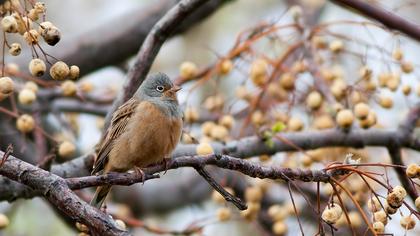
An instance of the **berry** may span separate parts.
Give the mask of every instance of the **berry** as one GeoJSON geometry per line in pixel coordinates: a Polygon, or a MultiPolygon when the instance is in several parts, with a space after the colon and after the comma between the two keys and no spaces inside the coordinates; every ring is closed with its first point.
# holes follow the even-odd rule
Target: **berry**
{"type": "Polygon", "coordinates": [[[50,69],[50,73],[51,77],[55,80],[63,80],[69,75],[70,71],[70,70],[67,64],[61,61],[57,61],[50,69]]]}
{"type": "Polygon", "coordinates": [[[30,73],[34,76],[38,77],[43,76],[46,70],[46,66],[43,60],[36,58],[34,59],[32,59],[29,64],[29,69],[30,73]]]}
{"type": "Polygon", "coordinates": [[[23,133],[28,133],[32,131],[35,127],[35,122],[32,116],[31,116],[27,114],[24,114],[19,117],[18,118],[16,124],[18,130],[23,133]]]}

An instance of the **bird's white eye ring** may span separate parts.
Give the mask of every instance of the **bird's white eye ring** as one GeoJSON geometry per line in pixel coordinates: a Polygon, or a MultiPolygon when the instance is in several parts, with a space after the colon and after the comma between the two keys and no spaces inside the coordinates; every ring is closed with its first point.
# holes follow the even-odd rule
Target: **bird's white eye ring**
{"type": "Polygon", "coordinates": [[[159,86],[156,87],[156,90],[159,92],[163,92],[164,88],[164,87],[159,85],[159,86]]]}

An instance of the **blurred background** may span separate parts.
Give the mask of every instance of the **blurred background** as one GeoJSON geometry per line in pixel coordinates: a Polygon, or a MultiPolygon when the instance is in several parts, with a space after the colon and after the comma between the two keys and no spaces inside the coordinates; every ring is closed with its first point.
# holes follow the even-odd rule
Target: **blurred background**
{"type": "MultiPolygon", "coordinates": [[[[217,203],[211,198],[212,190],[193,170],[185,168],[169,172],[159,179],[128,187],[116,187],[113,191],[113,203],[108,206],[110,212],[123,215],[129,215],[149,225],[169,230],[182,230],[191,225],[204,223],[203,235],[266,235],[267,232],[260,223],[253,221],[249,222],[242,219],[238,211],[228,204],[217,203]],[[216,212],[221,206],[231,208],[233,217],[228,222],[218,222],[216,212]]],[[[213,14],[179,35],[173,37],[165,43],[153,65],[152,71],[166,72],[172,78],[178,78],[180,64],[185,61],[191,61],[200,67],[210,65],[234,45],[237,35],[244,30],[263,21],[289,22],[292,18],[287,13],[292,5],[301,4],[304,12],[318,12],[314,18],[318,23],[339,20],[366,20],[352,12],[322,0],[304,0],[300,1],[284,0],[266,0],[262,1],[246,0],[231,0],[213,14]]],[[[62,41],[53,48],[47,46],[45,50],[60,59],[60,53],[69,50],[69,45],[83,44],[86,38],[105,39],[128,24],[132,24],[133,15],[141,16],[160,4],[168,4],[169,0],[144,1],[128,0],[93,0],[47,1],[47,19],[59,27],[62,33],[62,41]],[[96,34],[99,27],[101,34],[96,34]]],[[[18,200],[11,203],[0,202],[0,210],[10,218],[10,226],[0,232],[0,236],[40,235],[74,235],[78,233],[54,211],[47,202],[40,198],[29,200],[18,200]]],[[[420,48],[418,43],[399,35],[391,35],[380,30],[344,25],[336,25],[333,29],[350,37],[356,37],[390,49],[403,44],[405,58],[417,64],[420,58],[420,48]]],[[[85,114],[81,115],[63,114],[67,118],[77,121],[77,136],[70,132],[56,132],[59,139],[68,140],[75,143],[79,154],[90,153],[101,136],[103,121],[102,117],[85,114]]],[[[131,63],[130,59],[111,66],[101,68],[83,76],[79,81],[90,81],[94,86],[94,93],[115,95],[122,86],[127,69],[131,63]]],[[[419,100],[414,96],[406,97],[401,94],[391,94],[394,98],[393,112],[378,109],[377,113],[382,126],[386,128],[395,128],[399,120],[406,114],[407,108],[419,100]]],[[[420,4],[415,4],[416,1],[378,0],[369,2],[385,7],[414,22],[420,24],[420,4]]],[[[188,106],[199,108],[205,97],[212,93],[213,85],[209,82],[191,92],[192,84],[185,84],[180,95],[180,101],[184,108],[188,106]]],[[[232,90],[244,82],[242,71],[233,71],[222,83],[219,89],[226,92],[228,99],[233,97],[232,90]]],[[[270,185],[270,195],[273,201],[290,204],[290,198],[279,185],[270,185]]],[[[24,48],[23,56],[18,58],[6,57],[6,61],[17,63],[22,71],[27,71],[25,65],[31,60],[30,51],[24,48]]],[[[308,215],[303,214],[303,223],[306,235],[314,235],[317,230],[316,222],[308,215]]],[[[219,169],[213,172],[222,183],[244,180],[219,169]]],[[[299,234],[299,227],[295,218],[290,217],[286,221],[289,235],[299,234]]],[[[398,232],[394,235],[402,235],[398,220],[394,220],[387,225],[387,232],[398,232]]],[[[415,86],[420,75],[416,72],[404,77],[404,81],[415,86]]],[[[346,73],[359,66],[359,62],[344,61],[342,63],[346,73]]],[[[157,235],[138,226],[134,231],[133,235],[157,235]]],[[[376,148],[367,150],[375,156],[386,155],[385,150],[376,148]]],[[[231,103],[231,111],[238,111],[245,105],[240,102],[231,103]]],[[[383,63],[368,62],[374,70],[382,68],[383,63]]],[[[306,212],[302,199],[297,195],[296,200],[302,208],[298,211],[306,212]]],[[[194,135],[199,135],[199,127],[186,127],[194,135]]],[[[93,194],[92,189],[80,191],[80,194],[88,196],[93,194]]],[[[407,235],[420,235],[419,226],[417,230],[408,232],[407,235]]],[[[53,124],[58,124],[54,116],[46,119],[53,124]]],[[[348,47],[359,50],[360,45],[354,43],[348,47]]],[[[311,121],[302,115],[302,119],[306,125],[311,121]]],[[[305,110],[296,110],[296,115],[302,114],[305,110]]],[[[282,155],[277,155],[278,160],[282,160],[282,155]]],[[[96,52],[99,59],[101,52],[96,52]]],[[[247,179],[251,182],[260,180],[247,179]]]]}

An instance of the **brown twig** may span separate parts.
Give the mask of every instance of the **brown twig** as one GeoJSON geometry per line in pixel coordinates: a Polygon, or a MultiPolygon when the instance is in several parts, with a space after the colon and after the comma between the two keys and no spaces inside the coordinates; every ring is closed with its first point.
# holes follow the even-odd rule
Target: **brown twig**
{"type": "Polygon", "coordinates": [[[247,209],[247,205],[241,199],[234,196],[224,189],[221,185],[216,182],[204,168],[200,167],[195,167],[195,169],[213,188],[215,190],[221,194],[227,202],[231,202],[234,205],[240,210],[245,210],[247,209]]]}

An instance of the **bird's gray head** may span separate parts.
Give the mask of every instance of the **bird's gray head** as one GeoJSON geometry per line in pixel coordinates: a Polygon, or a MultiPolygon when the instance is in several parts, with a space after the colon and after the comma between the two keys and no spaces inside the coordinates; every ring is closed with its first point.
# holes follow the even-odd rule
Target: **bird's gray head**
{"type": "Polygon", "coordinates": [[[155,73],[150,75],[149,75],[147,79],[143,82],[136,93],[136,95],[141,99],[153,99],[157,98],[164,101],[177,101],[176,92],[181,88],[173,84],[173,83],[167,75],[163,73],[155,73]]]}
{"type": "Polygon", "coordinates": [[[173,84],[173,83],[167,75],[163,73],[155,73],[148,76],[144,81],[136,92],[134,96],[135,97],[141,100],[146,100],[151,102],[160,107],[164,112],[169,114],[173,116],[178,116],[182,114],[178,106],[177,93],[180,89],[180,87],[173,84]]]}

